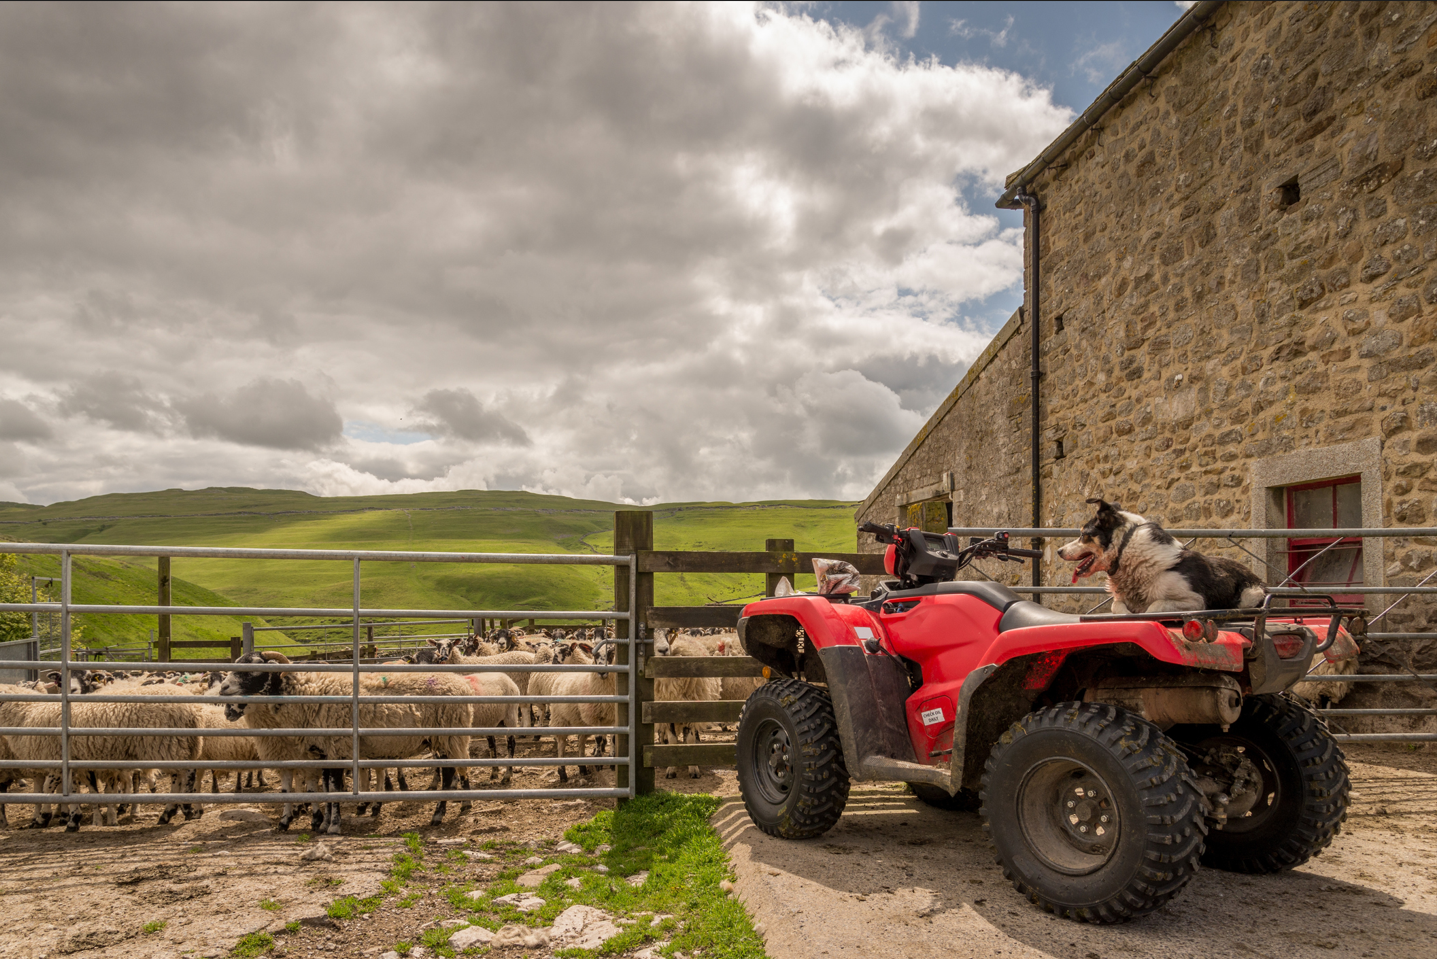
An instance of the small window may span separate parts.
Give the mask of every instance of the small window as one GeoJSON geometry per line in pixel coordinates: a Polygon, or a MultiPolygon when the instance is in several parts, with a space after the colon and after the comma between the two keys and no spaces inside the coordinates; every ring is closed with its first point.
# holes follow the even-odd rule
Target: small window
{"type": "Polygon", "coordinates": [[[1289,182],[1279,185],[1279,203],[1280,209],[1285,210],[1299,202],[1301,198],[1301,188],[1297,177],[1293,177],[1289,182]]]}
{"type": "Polygon", "coordinates": [[[921,529],[926,532],[945,533],[952,524],[952,502],[944,500],[931,500],[909,505],[906,509],[906,527],[921,529]]]}
{"type": "Polygon", "coordinates": [[[1064,315],[1060,313],[1054,316],[1054,334],[1064,332],[1064,315]]]}
{"type": "Polygon", "coordinates": [[[1361,487],[1359,476],[1289,487],[1286,491],[1287,528],[1315,531],[1309,535],[1291,538],[1288,542],[1288,572],[1294,583],[1336,594],[1339,602],[1361,603],[1361,596],[1356,594],[1340,595],[1340,587],[1363,585],[1363,550],[1361,537],[1335,537],[1316,534],[1320,530],[1362,528],[1361,487]]]}
{"type": "Polygon", "coordinates": [[[1062,438],[1055,441],[1055,452],[1054,459],[1061,459],[1065,457],[1064,444],[1062,438]]]}

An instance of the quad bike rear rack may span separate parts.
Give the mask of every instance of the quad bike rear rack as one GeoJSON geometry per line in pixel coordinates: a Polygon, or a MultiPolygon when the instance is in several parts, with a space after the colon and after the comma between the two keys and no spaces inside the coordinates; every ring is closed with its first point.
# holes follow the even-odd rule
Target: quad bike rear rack
{"type": "Polygon", "coordinates": [[[1343,629],[1355,641],[1367,635],[1366,611],[1365,607],[1340,605],[1331,595],[1315,593],[1302,599],[1316,601],[1314,606],[1272,607],[1274,595],[1266,595],[1260,607],[1252,608],[1151,613],[1090,614],[1079,617],[1082,622],[1148,621],[1178,625],[1185,637],[1212,642],[1220,628],[1241,634],[1250,642],[1244,655],[1250,661],[1255,690],[1260,686],[1263,691],[1286,688],[1306,677],[1312,656],[1326,653],[1340,637],[1343,629]],[[1303,644],[1295,654],[1279,656],[1275,641],[1276,637],[1295,637],[1303,644]],[[1327,620],[1323,638],[1319,641],[1316,632],[1302,623],[1306,618],[1323,618],[1327,620]]]}

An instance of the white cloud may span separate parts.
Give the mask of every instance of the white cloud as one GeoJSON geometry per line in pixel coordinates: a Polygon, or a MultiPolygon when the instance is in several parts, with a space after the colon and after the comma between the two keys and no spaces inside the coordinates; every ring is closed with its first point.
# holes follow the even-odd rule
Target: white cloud
{"type": "MultiPolygon", "coordinates": [[[[963,203],[961,184],[997,186],[1063,128],[1072,115],[1018,75],[986,67],[900,60],[866,34],[761,4],[584,8],[510,5],[96,8],[14,5],[0,9],[0,199],[0,311],[8,335],[0,366],[3,423],[25,445],[3,487],[38,502],[120,490],[212,485],[292,486],[322,493],[513,487],[622,500],[864,495],[988,339],[964,314],[1021,279],[1020,235],[963,203]]],[[[896,4],[885,17],[900,32],[917,29],[919,6],[896,4]]]]}
{"type": "Polygon", "coordinates": [[[1003,29],[999,31],[971,26],[964,19],[954,19],[949,21],[949,33],[963,39],[986,38],[991,46],[997,48],[1006,48],[1015,20],[1011,15],[1006,17],[1003,29]]]}

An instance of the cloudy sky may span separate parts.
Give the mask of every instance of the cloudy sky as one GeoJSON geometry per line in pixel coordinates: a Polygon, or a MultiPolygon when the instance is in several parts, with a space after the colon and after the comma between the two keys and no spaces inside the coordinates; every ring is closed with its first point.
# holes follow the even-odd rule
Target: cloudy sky
{"type": "Polygon", "coordinates": [[[908,3],[541,5],[3,5],[0,18],[0,500],[45,503],[107,492],[228,485],[298,488],[325,495],[453,489],[524,489],[627,502],[864,496],[1019,301],[1019,221],[992,208],[1004,175],[1026,163],[1181,13],[1173,2],[1115,4],[908,3]]]}

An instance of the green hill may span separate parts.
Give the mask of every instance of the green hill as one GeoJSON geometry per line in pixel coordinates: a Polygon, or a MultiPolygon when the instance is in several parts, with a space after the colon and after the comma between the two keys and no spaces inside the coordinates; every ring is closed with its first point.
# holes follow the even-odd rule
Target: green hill
{"type": "MultiPolygon", "coordinates": [[[[444,551],[605,553],[612,548],[613,515],[615,504],[519,492],[471,491],[364,497],[319,497],[297,491],[215,488],[101,496],[42,507],[0,503],[0,536],[18,542],[444,551]]],[[[372,608],[604,609],[612,604],[611,571],[601,567],[462,565],[399,562],[364,564],[361,601],[372,608]]],[[[854,547],[853,504],[831,501],[666,504],[654,506],[656,549],[760,550],[766,538],[792,538],[801,550],[851,551],[854,547]]],[[[175,559],[172,564],[176,605],[349,606],[353,573],[348,562],[175,559]]],[[[154,596],[154,561],[81,557],[76,560],[75,600],[82,602],[142,602],[154,596]]],[[[690,605],[760,594],[762,576],[671,574],[656,578],[656,601],[664,605],[690,605]]],[[[85,643],[92,645],[144,641],[155,617],[86,616],[85,643]]],[[[238,619],[175,618],[174,639],[207,639],[238,634],[238,619]]],[[[58,559],[22,556],[22,563],[35,575],[54,575],[58,559]]]]}

